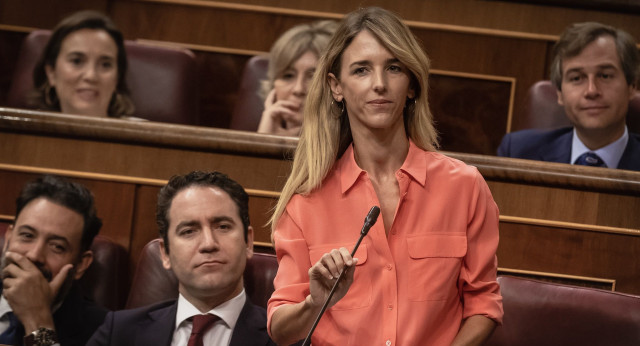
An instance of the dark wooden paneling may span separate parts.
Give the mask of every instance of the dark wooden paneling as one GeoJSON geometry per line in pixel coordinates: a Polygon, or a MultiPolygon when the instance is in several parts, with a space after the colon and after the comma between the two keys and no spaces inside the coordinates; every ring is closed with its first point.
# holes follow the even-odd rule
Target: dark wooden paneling
{"type": "Polygon", "coordinates": [[[0,182],[1,186],[0,191],[2,191],[2,198],[0,198],[0,214],[15,217],[16,210],[15,206],[16,200],[23,185],[27,182],[36,178],[38,175],[33,175],[2,171],[4,172],[0,172],[0,182]]]}
{"type": "Polygon", "coordinates": [[[135,206],[135,212],[133,222],[133,227],[130,232],[130,249],[129,253],[130,263],[130,272],[134,275],[138,259],[141,252],[145,245],[150,241],[158,237],[159,233],[155,220],[156,207],[157,203],[157,196],[160,186],[141,185],[137,185],[136,189],[135,206]]]}
{"type": "MultiPolygon", "coordinates": [[[[590,10],[557,7],[545,5],[518,4],[472,0],[407,0],[403,1],[383,0],[362,0],[357,2],[338,0],[317,1],[313,0],[223,0],[224,5],[255,5],[277,10],[284,9],[326,12],[336,14],[343,14],[365,6],[380,6],[395,12],[407,20],[521,32],[556,35],[571,23],[583,21],[597,21],[622,27],[636,37],[640,37],[640,28],[637,14],[622,12],[603,12],[596,9],[590,10]]],[[[154,5],[150,2],[129,0],[3,0],[0,4],[0,23],[26,26],[50,28],[67,14],[80,9],[90,8],[105,11],[118,20],[114,8],[141,8],[143,12],[154,5]]],[[[199,2],[209,6],[213,1],[204,1],[199,2]]],[[[163,30],[170,30],[158,24],[163,30]]],[[[174,3],[182,3],[178,0],[174,3]]]]}
{"type": "Polygon", "coordinates": [[[18,58],[19,48],[24,38],[27,34],[22,32],[0,31],[0,105],[4,105],[7,97],[15,67],[18,58]]]}
{"type": "Polygon", "coordinates": [[[254,229],[254,241],[265,243],[271,243],[271,230],[267,223],[271,216],[277,200],[276,198],[264,197],[250,196],[249,207],[251,224],[254,229]]]}
{"type": "Polygon", "coordinates": [[[198,65],[199,76],[198,85],[200,101],[200,117],[198,125],[211,127],[224,128],[228,128],[231,120],[231,116],[237,100],[237,93],[241,80],[244,67],[250,56],[235,54],[213,53],[201,51],[196,51],[196,57],[198,65]]]}
{"type": "Polygon", "coordinates": [[[77,11],[89,9],[100,11],[106,14],[109,0],[2,0],[0,3],[0,23],[5,24],[23,26],[37,28],[52,28],[60,21],[67,16],[77,11]]]}
{"type": "Polygon", "coordinates": [[[431,74],[430,79],[430,88],[429,101],[440,137],[441,150],[490,155],[494,156],[502,138],[506,132],[509,113],[509,104],[511,96],[511,82],[451,76],[436,74],[431,74]]]}
{"type": "Polygon", "coordinates": [[[623,0],[485,0],[488,1],[501,1],[519,3],[529,3],[541,5],[559,6],[569,8],[587,9],[623,13],[640,13],[640,5],[637,1],[623,0]]]}
{"type": "Polygon", "coordinates": [[[432,68],[437,69],[516,78],[516,89],[514,99],[515,110],[512,126],[512,130],[522,129],[518,117],[520,106],[523,103],[528,87],[537,81],[545,78],[547,43],[543,41],[486,36],[420,29],[413,29],[414,34],[422,41],[426,51],[432,61],[432,68]]]}
{"type": "Polygon", "coordinates": [[[604,12],[597,9],[589,10],[573,8],[564,8],[545,5],[519,4],[473,0],[405,0],[401,1],[387,0],[366,0],[354,1],[332,0],[321,1],[311,0],[226,0],[224,3],[257,5],[289,9],[307,10],[336,13],[346,13],[354,10],[359,7],[374,6],[380,6],[396,13],[406,20],[474,27],[482,28],[552,35],[558,35],[565,27],[574,22],[589,21],[597,21],[624,28],[636,37],[640,39],[640,27],[637,14],[625,12],[604,12]]]}
{"type": "Polygon", "coordinates": [[[80,183],[83,184],[93,192],[99,217],[103,218],[103,227],[100,234],[108,237],[128,250],[130,245],[130,235],[132,227],[132,221],[134,210],[135,187],[131,184],[115,182],[110,182],[107,184],[101,181],[86,179],[74,179],[80,183]]]}
{"type": "Polygon", "coordinates": [[[127,38],[139,38],[240,49],[263,51],[268,51],[280,34],[293,26],[316,19],[322,19],[321,14],[317,17],[304,17],[294,14],[289,15],[264,13],[246,10],[190,6],[179,4],[129,1],[116,1],[111,6],[110,15],[117,20],[119,26],[127,38]]]}
{"type": "Polygon", "coordinates": [[[562,274],[593,277],[605,279],[616,279],[616,291],[640,294],[640,260],[640,236],[618,235],[607,233],[593,232],[562,228],[552,228],[539,226],[516,224],[501,222],[500,235],[500,243],[498,251],[499,266],[504,267],[562,274]]]}
{"type": "Polygon", "coordinates": [[[640,229],[640,217],[637,212],[640,208],[639,192],[629,192],[629,195],[622,193],[611,193],[595,191],[591,189],[582,189],[565,187],[543,186],[536,184],[524,184],[517,182],[488,181],[489,186],[500,209],[501,214],[518,216],[537,219],[555,220],[565,222],[575,222],[587,224],[594,224],[613,227],[622,227],[640,229]]]}
{"type": "Polygon", "coordinates": [[[83,171],[87,169],[98,172],[108,172],[137,177],[146,177],[158,179],[167,179],[174,174],[183,174],[192,170],[213,170],[225,168],[225,172],[247,188],[264,188],[272,192],[281,185],[284,179],[274,180],[275,172],[279,171],[283,161],[257,157],[255,161],[238,160],[237,156],[223,153],[210,153],[169,148],[156,148],[95,141],[88,141],[83,144],[84,148],[79,151],[77,140],[52,137],[30,136],[2,133],[0,137],[0,147],[4,147],[1,161],[8,162],[18,162],[23,165],[40,166],[46,162],[45,167],[83,171]],[[28,139],[28,143],[17,144],[15,140],[19,138],[28,139]]]}

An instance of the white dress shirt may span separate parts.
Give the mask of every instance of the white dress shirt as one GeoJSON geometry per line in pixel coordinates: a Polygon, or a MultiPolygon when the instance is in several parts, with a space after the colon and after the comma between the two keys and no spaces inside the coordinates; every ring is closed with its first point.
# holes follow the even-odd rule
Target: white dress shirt
{"type": "MultiPolygon", "coordinates": [[[[203,335],[203,345],[229,345],[236,323],[247,298],[243,288],[240,294],[207,312],[217,316],[221,319],[215,322],[213,326],[203,335]]],[[[193,316],[203,314],[185,298],[180,294],[178,300],[175,330],[174,331],[171,346],[182,346],[187,345],[192,329],[192,322],[188,320],[193,316]]]]}
{"type": "Polygon", "coordinates": [[[12,312],[12,309],[5,297],[3,295],[1,296],[0,297],[0,334],[4,333],[9,327],[10,325],[9,318],[6,313],[12,312]]]}
{"type": "Polygon", "coordinates": [[[578,157],[587,152],[593,152],[597,155],[604,161],[608,168],[617,168],[628,142],[629,138],[628,130],[625,124],[625,129],[623,135],[618,139],[612,143],[596,150],[591,150],[585,146],[583,142],[579,139],[575,127],[573,130],[573,137],[571,153],[571,159],[570,163],[573,165],[578,157]]]}

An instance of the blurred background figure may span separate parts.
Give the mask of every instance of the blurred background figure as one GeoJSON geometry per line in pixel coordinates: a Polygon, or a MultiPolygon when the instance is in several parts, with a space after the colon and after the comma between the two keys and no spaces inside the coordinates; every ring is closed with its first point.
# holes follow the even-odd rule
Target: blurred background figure
{"type": "Polygon", "coordinates": [[[265,99],[264,108],[258,129],[258,133],[263,133],[293,136],[298,136],[302,125],[302,110],[307,93],[309,84],[313,76],[318,61],[337,26],[336,21],[326,20],[296,26],[287,31],[275,42],[270,51],[267,78],[263,83],[261,93],[265,99]]]}
{"type": "Polygon", "coordinates": [[[34,90],[31,101],[37,107],[44,110],[58,111],[71,114],[106,117],[119,117],[132,114],[134,109],[124,77],[127,70],[127,58],[122,34],[108,17],[96,11],[80,11],[62,20],[55,28],[33,72],[34,90]]]}
{"type": "Polygon", "coordinates": [[[575,23],[567,28],[554,47],[554,56],[551,66],[551,81],[556,89],[558,104],[564,107],[565,113],[572,126],[546,131],[532,129],[519,131],[505,135],[498,150],[498,155],[502,156],[572,164],[633,170],[640,171],[640,135],[630,131],[626,124],[629,105],[636,92],[640,61],[635,40],[626,32],[597,22],[575,23]]]}

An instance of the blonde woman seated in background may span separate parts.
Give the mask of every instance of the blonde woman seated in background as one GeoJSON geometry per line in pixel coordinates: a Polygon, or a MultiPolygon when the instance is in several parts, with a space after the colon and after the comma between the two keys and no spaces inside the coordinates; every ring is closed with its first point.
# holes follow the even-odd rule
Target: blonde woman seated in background
{"type": "Polygon", "coordinates": [[[322,54],[337,26],[335,21],[326,20],[296,26],[288,30],[275,42],[270,51],[267,80],[263,82],[262,93],[265,97],[264,109],[258,128],[258,132],[262,133],[292,136],[298,136],[302,125],[302,111],[310,82],[313,76],[319,58],[322,54]]]}
{"type": "Polygon", "coordinates": [[[92,11],[81,11],[63,19],[55,28],[34,70],[33,75],[35,89],[30,102],[41,109],[72,114],[105,117],[120,117],[132,114],[134,109],[125,80],[127,68],[127,59],[122,34],[108,17],[100,13],[92,11]]]}

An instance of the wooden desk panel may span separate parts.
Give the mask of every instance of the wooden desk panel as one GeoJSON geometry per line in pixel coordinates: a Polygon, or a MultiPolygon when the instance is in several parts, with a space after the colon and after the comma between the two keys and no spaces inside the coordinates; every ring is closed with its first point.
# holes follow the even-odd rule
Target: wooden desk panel
{"type": "MultiPolygon", "coordinates": [[[[250,194],[250,216],[256,231],[256,241],[269,243],[269,230],[264,225],[290,168],[290,162],[285,160],[297,142],[293,139],[223,130],[149,123],[135,123],[113,119],[98,119],[0,108],[0,187],[5,195],[16,195],[20,185],[40,172],[56,172],[79,179],[95,191],[100,213],[112,223],[105,225],[105,232],[129,249],[133,269],[141,248],[157,235],[154,216],[157,191],[170,175],[197,169],[215,169],[225,172],[245,186],[250,194]]],[[[640,172],[585,167],[467,154],[447,153],[478,168],[485,178],[501,211],[501,240],[498,254],[500,267],[560,276],[586,276],[614,282],[620,291],[640,294],[639,256],[640,224],[640,172]]],[[[0,215],[13,214],[12,197],[0,202],[0,215]]]]}
{"type": "Polygon", "coordinates": [[[637,192],[633,195],[627,195],[622,191],[613,192],[601,191],[594,191],[588,188],[570,188],[524,184],[516,182],[502,182],[489,180],[488,183],[496,202],[500,207],[501,215],[519,216],[536,219],[550,220],[616,227],[640,229],[640,199],[637,192]]]}
{"type": "Polygon", "coordinates": [[[640,294],[640,234],[633,235],[627,234],[616,234],[592,231],[587,231],[561,227],[547,227],[501,222],[500,229],[500,245],[497,253],[500,267],[519,268],[546,273],[561,273],[603,279],[615,279],[615,290],[628,293],[640,294]]]}
{"type": "Polygon", "coordinates": [[[181,174],[194,170],[219,170],[225,172],[247,188],[269,191],[278,191],[284,183],[290,164],[284,160],[295,147],[297,139],[244,132],[149,122],[136,122],[107,118],[94,118],[6,108],[0,108],[0,132],[0,162],[29,166],[53,168],[165,180],[176,174],[181,174]]]}

